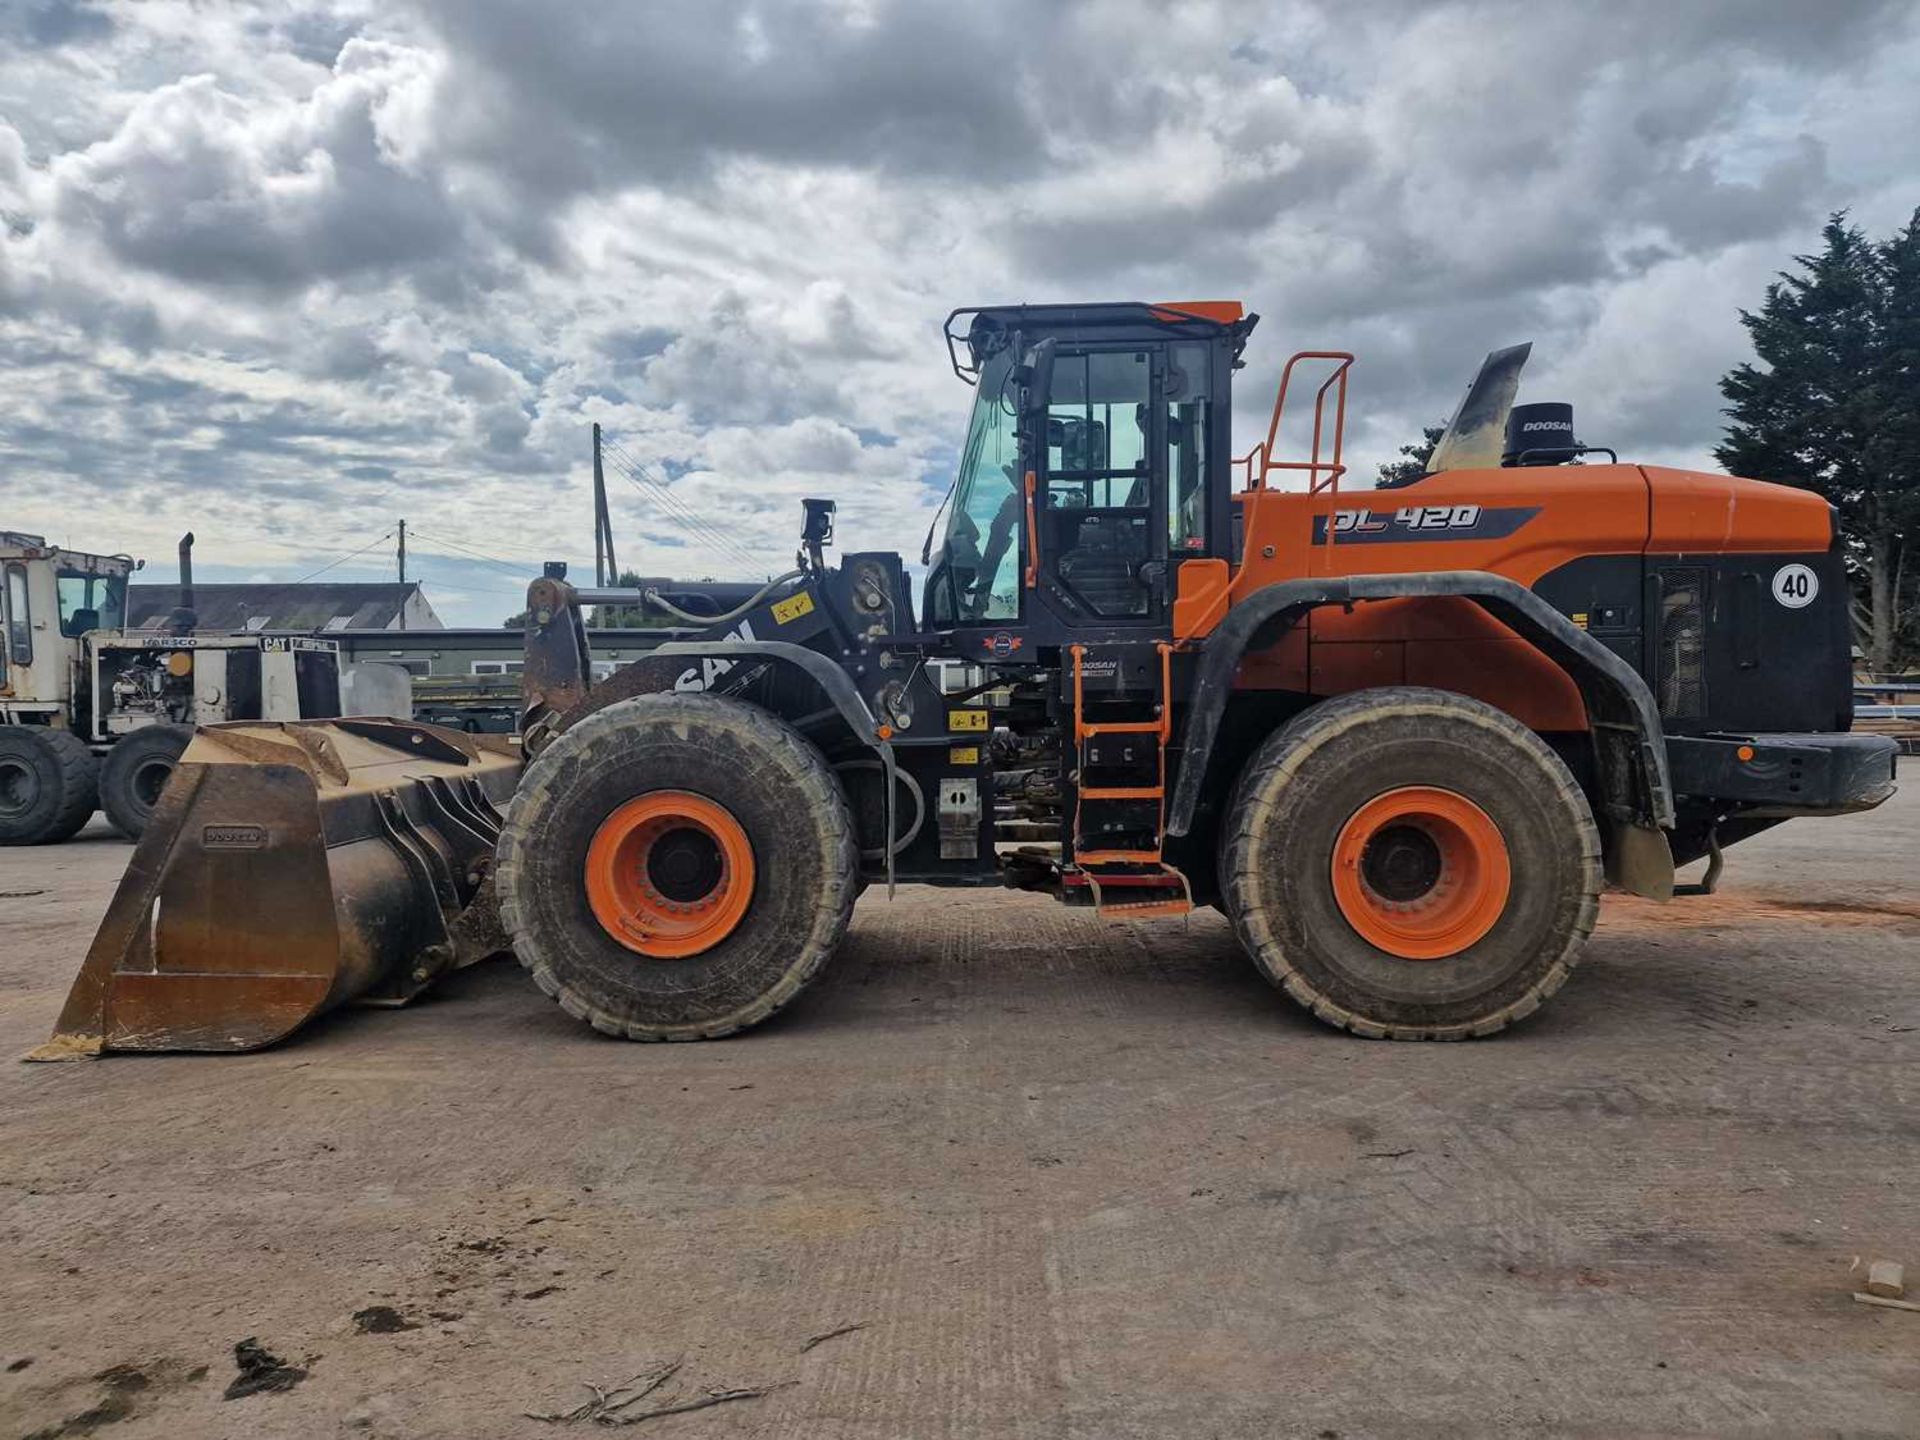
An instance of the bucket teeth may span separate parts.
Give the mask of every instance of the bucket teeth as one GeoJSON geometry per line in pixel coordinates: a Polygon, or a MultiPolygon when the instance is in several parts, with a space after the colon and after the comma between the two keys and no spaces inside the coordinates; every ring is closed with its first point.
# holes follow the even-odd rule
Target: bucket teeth
{"type": "Polygon", "coordinates": [[[199,729],[167,786],[96,935],[49,1041],[26,1057],[37,1061],[82,1058],[106,1051],[240,1051],[268,1045],[347,1000],[402,1004],[444,973],[506,948],[490,885],[493,848],[519,769],[518,751],[506,741],[378,718],[307,723],[235,723],[199,729]]]}

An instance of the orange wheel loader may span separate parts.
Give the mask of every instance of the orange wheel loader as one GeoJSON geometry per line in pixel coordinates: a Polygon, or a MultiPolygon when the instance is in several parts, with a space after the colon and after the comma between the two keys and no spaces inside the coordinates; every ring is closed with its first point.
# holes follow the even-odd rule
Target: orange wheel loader
{"type": "Polygon", "coordinates": [[[1349,354],[1306,351],[1286,363],[1263,442],[1232,458],[1232,381],[1256,318],[1230,302],[997,307],[955,311],[945,328],[953,368],[976,392],[958,472],[925,551],[918,597],[899,554],[861,551],[829,565],[833,504],[808,500],[796,568],[729,613],[700,617],[645,591],[574,588],[557,564],[529,587],[520,749],[400,723],[208,727],[185,753],[44,1054],[255,1047],[350,998],[401,1002],[449,968],[506,945],[567,1012],[612,1035],[651,1040],[718,1038],[760,1023],[795,998],[837,949],[863,887],[901,883],[1041,890],[1112,917],[1151,918],[1218,906],[1262,974],[1326,1023],[1372,1038],[1452,1039],[1493,1034],[1538,1008],[1571,974],[1607,883],[1656,900],[1714,886],[1725,847],[1792,817],[1864,810],[1893,791],[1894,743],[1852,733],[1848,582],[1833,512],[1817,495],[1752,480],[1631,464],[1577,442],[1566,405],[1515,405],[1524,345],[1488,357],[1419,478],[1393,489],[1342,488],[1349,354]],[[651,603],[685,621],[641,659],[596,684],[583,609],[651,603]],[[1676,888],[1675,867],[1704,857],[1705,880],[1676,888]]]}

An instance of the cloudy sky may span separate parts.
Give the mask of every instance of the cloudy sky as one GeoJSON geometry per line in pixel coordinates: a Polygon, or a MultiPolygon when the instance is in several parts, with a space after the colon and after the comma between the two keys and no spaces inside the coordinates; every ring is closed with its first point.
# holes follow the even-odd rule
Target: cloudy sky
{"type": "Polygon", "coordinates": [[[1908,0],[1646,0],[1455,3],[833,0],[776,3],[191,3],[187,0],[0,0],[0,526],[149,557],[152,578],[169,578],[176,534],[196,530],[201,578],[386,578],[395,519],[409,519],[413,570],[449,622],[497,624],[543,556],[591,574],[590,421],[666,491],[612,479],[620,560],[654,574],[738,576],[784,568],[807,493],[839,497],[842,542],[914,551],[950,474],[969,393],[948,372],[938,327],[956,304],[1021,301],[1240,297],[1264,316],[1239,379],[1243,441],[1261,421],[1281,360],[1296,347],[1356,350],[1351,441],[1366,469],[1448,412],[1480,355],[1521,338],[1537,342],[1524,396],[1575,401],[1583,435],[1645,458],[1702,465],[1718,430],[1716,376],[1743,353],[1737,313],[1837,207],[1883,233],[1920,205],[1920,9],[1908,0]]]}

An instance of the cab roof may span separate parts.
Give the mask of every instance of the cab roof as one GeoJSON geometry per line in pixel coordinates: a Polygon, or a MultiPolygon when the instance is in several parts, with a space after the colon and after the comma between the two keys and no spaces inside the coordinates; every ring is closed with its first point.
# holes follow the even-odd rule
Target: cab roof
{"type": "Polygon", "coordinates": [[[1005,347],[1014,333],[1095,339],[1156,339],[1170,336],[1197,339],[1230,338],[1236,360],[1259,315],[1246,313],[1240,301],[1112,302],[1084,304],[959,307],[947,317],[944,331],[955,373],[971,384],[988,357],[1005,347]],[[969,317],[964,332],[955,328],[963,317],[969,317]],[[964,343],[967,353],[964,363],[959,348],[964,343]]]}

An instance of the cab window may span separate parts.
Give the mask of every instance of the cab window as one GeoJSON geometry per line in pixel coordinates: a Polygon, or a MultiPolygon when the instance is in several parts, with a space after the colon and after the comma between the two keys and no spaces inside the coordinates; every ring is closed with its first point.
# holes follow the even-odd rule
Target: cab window
{"type": "Polygon", "coordinates": [[[1126,351],[1063,355],[1056,361],[1049,398],[1048,441],[1049,506],[1074,508],[1145,507],[1149,505],[1146,422],[1151,370],[1147,351],[1126,351]]]}
{"type": "Polygon", "coordinates": [[[22,666],[31,665],[33,656],[28,591],[28,576],[25,566],[15,564],[6,567],[6,632],[7,646],[12,662],[22,666]]]}
{"type": "Polygon", "coordinates": [[[1168,517],[1171,553],[1176,557],[1206,550],[1207,466],[1207,424],[1211,385],[1208,347],[1201,345],[1174,345],[1171,350],[1165,387],[1169,494],[1168,517]]]}
{"type": "Polygon", "coordinates": [[[76,638],[92,630],[115,629],[123,626],[125,583],[122,577],[89,575],[79,571],[61,570],[56,578],[60,629],[63,636],[76,638]]]}
{"type": "Polygon", "coordinates": [[[934,618],[969,623],[1015,619],[1020,611],[1020,569],[1025,546],[1023,490],[1018,473],[1019,457],[1017,417],[1004,393],[1010,356],[1003,350],[981,373],[943,548],[942,569],[932,602],[934,618]]]}
{"type": "Polygon", "coordinates": [[[1156,549],[1152,536],[1155,471],[1152,450],[1153,351],[1128,349],[1061,355],[1055,362],[1048,405],[1046,505],[1053,566],[1062,583],[1095,615],[1118,618],[1150,614],[1154,596],[1146,569],[1156,549]]]}

